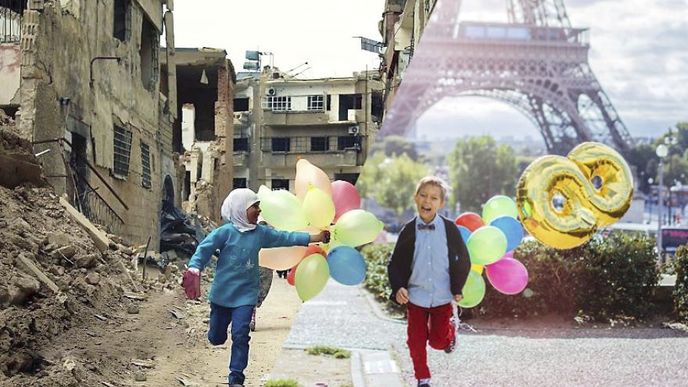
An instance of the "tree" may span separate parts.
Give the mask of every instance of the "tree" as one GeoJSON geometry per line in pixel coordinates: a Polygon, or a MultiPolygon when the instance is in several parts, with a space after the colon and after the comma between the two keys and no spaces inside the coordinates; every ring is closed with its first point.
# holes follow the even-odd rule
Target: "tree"
{"type": "Polygon", "coordinates": [[[514,195],[518,174],[516,159],[513,149],[507,145],[497,145],[494,139],[490,136],[481,136],[460,140],[448,157],[450,179],[454,195],[452,203],[461,202],[462,211],[479,211],[482,205],[491,197],[496,194],[514,195]]]}
{"type": "Polygon", "coordinates": [[[648,144],[640,144],[629,150],[626,156],[626,159],[631,167],[635,168],[637,177],[639,178],[638,184],[639,190],[646,193],[649,192],[649,184],[648,179],[651,178],[656,179],[658,158],[655,153],[655,146],[648,144]]]}
{"type": "Polygon", "coordinates": [[[420,179],[428,174],[428,167],[424,164],[415,161],[405,154],[400,156],[386,157],[381,151],[368,158],[357,184],[361,196],[374,198],[380,205],[394,210],[397,215],[401,215],[406,210],[413,207],[413,200],[416,184],[420,179]]]}

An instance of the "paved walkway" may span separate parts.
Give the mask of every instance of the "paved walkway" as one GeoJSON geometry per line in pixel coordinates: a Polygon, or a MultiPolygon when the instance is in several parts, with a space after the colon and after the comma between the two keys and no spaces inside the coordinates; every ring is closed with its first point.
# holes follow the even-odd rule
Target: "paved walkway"
{"type": "Polygon", "coordinates": [[[351,366],[352,380],[354,387],[373,386],[393,387],[401,385],[400,370],[388,351],[393,341],[405,332],[405,325],[376,316],[363,290],[354,286],[344,286],[330,279],[324,290],[316,297],[303,304],[292,326],[291,331],[284,344],[285,348],[303,348],[315,345],[323,345],[344,348],[352,351],[351,366]]]}
{"type": "MultiPolygon", "coordinates": [[[[488,385],[530,386],[535,385],[560,386],[648,386],[688,386],[688,334],[663,328],[639,329],[483,329],[477,324],[478,333],[461,332],[457,351],[449,356],[441,351],[429,350],[429,360],[433,376],[433,386],[465,386],[488,385]]],[[[355,386],[399,386],[399,371],[404,385],[414,386],[415,382],[406,344],[405,325],[380,316],[368,301],[367,293],[360,288],[346,286],[330,281],[322,293],[311,301],[304,303],[295,320],[285,344],[286,348],[302,348],[313,345],[329,345],[353,350],[352,364],[352,378],[355,386]]]]}

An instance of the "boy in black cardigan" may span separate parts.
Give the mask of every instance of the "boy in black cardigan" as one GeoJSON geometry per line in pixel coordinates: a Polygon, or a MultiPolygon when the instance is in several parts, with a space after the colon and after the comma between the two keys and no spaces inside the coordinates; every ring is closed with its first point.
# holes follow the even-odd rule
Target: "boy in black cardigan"
{"type": "Polygon", "coordinates": [[[455,325],[451,320],[452,312],[451,300],[458,302],[462,299],[462,290],[471,267],[467,249],[456,226],[452,221],[436,214],[444,206],[448,191],[447,184],[440,178],[430,175],[420,180],[416,189],[415,200],[418,216],[405,225],[399,236],[388,265],[388,275],[392,290],[390,298],[400,304],[407,305],[408,337],[407,342],[419,387],[430,387],[431,377],[427,362],[427,344],[436,349],[451,353],[456,346],[455,325]]]}

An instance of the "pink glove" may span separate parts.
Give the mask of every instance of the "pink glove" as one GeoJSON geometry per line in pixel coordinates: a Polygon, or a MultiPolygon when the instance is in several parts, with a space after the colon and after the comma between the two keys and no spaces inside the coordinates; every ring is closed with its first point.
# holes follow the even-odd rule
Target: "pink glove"
{"type": "Polygon", "coordinates": [[[191,300],[197,299],[201,296],[200,281],[200,273],[198,269],[194,268],[190,268],[185,271],[183,276],[182,285],[185,291],[187,298],[191,300]]]}

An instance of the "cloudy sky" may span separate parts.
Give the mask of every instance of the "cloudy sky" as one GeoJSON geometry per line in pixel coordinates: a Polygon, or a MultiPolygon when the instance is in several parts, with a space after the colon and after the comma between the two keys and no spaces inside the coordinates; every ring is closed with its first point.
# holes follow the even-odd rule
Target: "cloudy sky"
{"type": "MultiPolygon", "coordinates": [[[[257,49],[274,53],[274,64],[286,71],[308,61],[310,69],[302,73],[301,77],[347,76],[356,71],[376,67],[380,63],[374,54],[362,51],[354,35],[380,39],[377,27],[383,8],[384,0],[325,1],[321,0],[260,0],[244,1],[222,0],[176,0],[175,5],[175,38],[178,47],[214,47],[226,49],[236,68],[241,69],[245,49],[257,49]]],[[[592,68],[632,135],[653,137],[678,121],[688,121],[688,0],[565,0],[569,17],[575,27],[590,27],[590,61],[592,68]]],[[[449,130],[459,136],[471,133],[489,132],[499,136],[516,135],[539,137],[538,131],[523,115],[507,105],[486,99],[460,98],[440,101],[418,121],[418,134],[432,138],[444,137],[449,130]]],[[[461,20],[506,21],[505,0],[463,0],[461,20]]]]}

